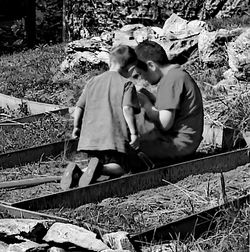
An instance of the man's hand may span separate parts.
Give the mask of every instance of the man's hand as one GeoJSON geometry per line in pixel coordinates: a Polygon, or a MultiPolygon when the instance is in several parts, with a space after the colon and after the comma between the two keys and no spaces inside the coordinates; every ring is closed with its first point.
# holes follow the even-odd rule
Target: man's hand
{"type": "Polygon", "coordinates": [[[132,134],[131,135],[131,139],[130,143],[129,143],[131,147],[135,149],[135,150],[139,148],[139,139],[138,135],[132,134]]]}
{"type": "Polygon", "coordinates": [[[75,127],[73,130],[72,134],[72,138],[74,139],[78,139],[80,135],[80,128],[75,127]]]}

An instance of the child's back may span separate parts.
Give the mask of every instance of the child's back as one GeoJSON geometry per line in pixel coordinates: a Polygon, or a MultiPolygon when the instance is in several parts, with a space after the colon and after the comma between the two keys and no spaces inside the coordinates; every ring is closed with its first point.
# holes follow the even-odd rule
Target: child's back
{"type": "Polygon", "coordinates": [[[85,150],[89,151],[96,150],[100,151],[107,150],[115,150],[124,153],[126,152],[126,146],[125,142],[129,142],[129,134],[126,122],[122,110],[123,106],[130,106],[137,110],[139,109],[139,105],[137,99],[133,98],[136,92],[134,86],[131,82],[116,71],[108,71],[93,78],[88,84],[83,94],[76,105],[84,108],[84,113],[82,123],[81,133],[78,146],[78,150],[85,150]]]}

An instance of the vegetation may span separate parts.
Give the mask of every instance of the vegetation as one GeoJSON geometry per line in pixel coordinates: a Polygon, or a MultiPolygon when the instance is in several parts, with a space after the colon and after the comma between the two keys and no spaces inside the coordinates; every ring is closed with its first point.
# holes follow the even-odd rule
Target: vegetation
{"type": "Polygon", "coordinates": [[[45,114],[44,117],[33,122],[29,123],[25,123],[20,126],[6,127],[0,127],[0,153],[2,153],[41,145],[69,139],[71,135],[73,123],[67,119],[59,115],[53,114],[45,114]]]}

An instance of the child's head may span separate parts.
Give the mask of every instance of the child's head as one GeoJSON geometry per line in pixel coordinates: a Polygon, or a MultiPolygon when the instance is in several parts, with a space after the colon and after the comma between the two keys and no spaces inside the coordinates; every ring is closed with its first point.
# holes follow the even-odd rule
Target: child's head
{"type": "Polygon", "coordinates": [[[111,50],[110,55],[110,66],[115,65],[119,65],[119,67],[123,72],[125,71],[127,72],[131,67],[136,65],[137,61],[137,56],[134,49],[126,45],[119,45],[111,50]]]}

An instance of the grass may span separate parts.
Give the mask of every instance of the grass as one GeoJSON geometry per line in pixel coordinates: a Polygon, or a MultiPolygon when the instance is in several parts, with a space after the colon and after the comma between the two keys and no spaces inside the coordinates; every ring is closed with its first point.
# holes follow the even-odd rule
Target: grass
{"type": "Polygon", "coordinates": [[[28,148],[65,140],[70,138],[72,130],[73,124],[69,119],[60,115],[52,114],[47,114],[43,117],[33,122],[23,124],[17,127],[16,126],[10,127],[0,127],[0,154],[21,149],[28,148]]]}
{"type": "Polygon", "coordinates": [[[227,209],[222,210],[222,215],[214,220],[216,225],[213,231],[208,233],[204,233],[201,237],[195,240],[193,237],[189,237],[186,241],[182,241],[179,239],[171,241],[170,243],[162,242],[158,244],[154,245],[150,244],[144,245],[143,250],[145,252],[151,252],[156,251],[164,251],[175,252],[226,252],[248,252],[250,248],[249,231],[250,209],[250,205],[248,204],[241,209],[237,209],[232,206],[227,209]]]}

